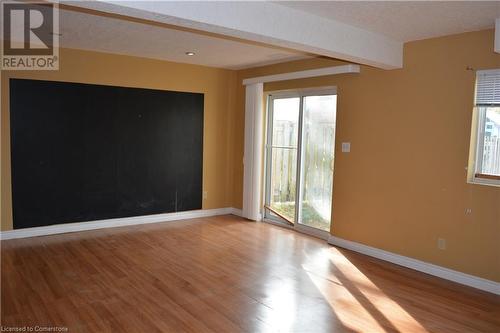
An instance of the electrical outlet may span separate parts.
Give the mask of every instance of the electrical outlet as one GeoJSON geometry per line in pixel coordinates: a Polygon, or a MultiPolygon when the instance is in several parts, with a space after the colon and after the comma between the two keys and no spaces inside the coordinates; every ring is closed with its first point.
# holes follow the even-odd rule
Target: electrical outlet
{"type": "Polygon", "coordinates": [[[203,191],[203,198],[204,200],[208,198],[208,192],[207,191],[203,191]]]}
{"type": "Polygon", "coordinates": [[[473,214],[472,213],[472,209],[470,208],[466,208],[465,213],[467,215],[473,214]]]}
{"type": "Polygon", "coordinates": [[[438,249],[443,250],[447,249],[446,248],[446,239],[442,238],[438,238],[437,245],[438,249]]]}

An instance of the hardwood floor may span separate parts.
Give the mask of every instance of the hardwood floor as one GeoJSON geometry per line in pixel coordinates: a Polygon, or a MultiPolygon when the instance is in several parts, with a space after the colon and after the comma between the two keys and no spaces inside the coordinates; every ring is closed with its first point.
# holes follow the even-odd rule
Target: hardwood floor
{"type": "Polygon", "coordinates": [[[194,220],[99,230],[59,235],[1,241],[1,319],[3,327],[22,326],[66,327],[71,332],[360,332],[500,332],[500,297],[328,245],[323,241],[269,224],[248,222],[232,215],[194,220]]]}

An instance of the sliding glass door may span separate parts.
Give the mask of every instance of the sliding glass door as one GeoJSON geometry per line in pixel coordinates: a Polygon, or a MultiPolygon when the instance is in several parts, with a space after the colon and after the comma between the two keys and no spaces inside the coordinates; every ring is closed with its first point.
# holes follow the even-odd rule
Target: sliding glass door
{"type": "Polygon", "coordinates": [[[326,231],[330,230],[332,207],[332,196],[335,135],[336,103],[336,94],[332,90],[305,94],[292,94],[270,95],[268,106],[268,121],[266,155],[266,178],[265,217],[269,220],[288,224],[300,229],[309,229],[326,231]]]}
{"type": "Polygon", "coordinates": [[[267,183],[266,208],[272,218],[277,217],[293,225],[296,219],[297,175],[298,159],[299,123],[301,104],[301,98],[297,97],[281,98],[273,99],[270,105],[270,110],[267,153],[267,161],[269,161],[267,171],[267,183]]]}

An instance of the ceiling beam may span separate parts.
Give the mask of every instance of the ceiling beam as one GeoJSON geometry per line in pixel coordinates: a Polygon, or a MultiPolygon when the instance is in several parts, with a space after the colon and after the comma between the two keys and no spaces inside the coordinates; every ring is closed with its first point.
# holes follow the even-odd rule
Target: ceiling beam
{"type": "Polygon", "coordinates": [[[294,72],[264,76],[249,78],[243,80],[243,85],[248,85],[257,83],[261,83],[274,82],[288,80],[307,78],[323,76],[343,74],[354,73],[360,73],[360,66],[353,64],[349,64],[347,65],[335,66],[294,72]]]}
{"type": "Polygon", "coordinates": [[[77,1],[63,2],[71,5],[106,12],[184,27],[281,47],[387,69],[401,68],[403,64],[403,43],[389,38],[383,35],[359,28],[337,21],[328,19],[274,3],[258,1],[252,2],[194,2],[144,1],[123,1],[102,0],[98,1],[77,1]]]}

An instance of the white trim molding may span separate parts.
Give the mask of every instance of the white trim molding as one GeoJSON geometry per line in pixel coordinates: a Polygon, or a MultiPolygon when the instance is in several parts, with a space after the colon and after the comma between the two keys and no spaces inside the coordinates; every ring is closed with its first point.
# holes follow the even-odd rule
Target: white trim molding
{"type": "Polygon", "coordinates": [[[357,252],[402,266],[448,280],[495,294],[500,295],[500,283],[464,273],[436,265],[415,259],[379,249],[355,242],[347,240],[334,236],[330,236],[328,240],[329,244],[357,252]]]}
{"type": "Polygon", "coordinates": [[[232,207],[231,209],[231,213],[230,214],[237,216],[242,217],[242,211],[241,209],[232,207]]]}
{"type": "Polygon", "coordinates": [[[315,69],[292,72],[258,77],[250,78],[243,80],[243,85],[250,85],[256,83],[262,83],[298,79],[333,75],[353,73],[360,73],[360,66],[355,64],[349,64],[345,65],[326,67],[315,69]]]}
{"type": "Polygon", "coordinates": [[[0,240],[4,240],[57,234],[98,229],[155,223],[166,222],[197,218],[231,214],[241,216],[241,210],[229,207],[225,208],[198,210],[150,215],[92,221],[86,222],[69,223],[45,226],[4,231],[0,232],[0,240]]]}

